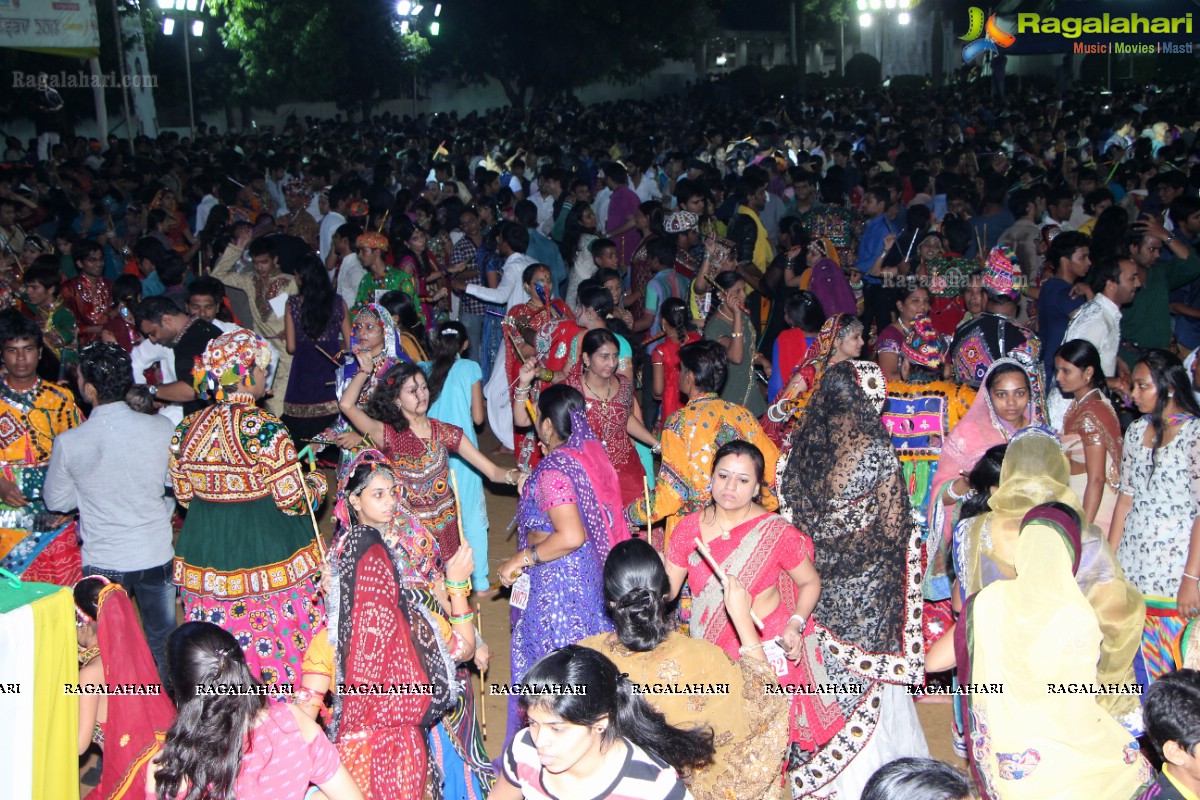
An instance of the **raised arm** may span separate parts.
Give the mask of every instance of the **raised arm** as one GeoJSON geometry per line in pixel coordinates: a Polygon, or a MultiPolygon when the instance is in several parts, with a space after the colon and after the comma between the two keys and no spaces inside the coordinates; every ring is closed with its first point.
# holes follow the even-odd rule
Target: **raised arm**
{"type": "Polygon", "coordinates": [[[359,363],[359,369],[343,393],[339,401],[339,408],[343,415],[360,434],[370,437],[376,441],[381,441],[384,433],[384,423],[371,417],[358,407],[356,400],[370,375],[371,364],[369,357],[361,353],[357,355],[359,363]]]}

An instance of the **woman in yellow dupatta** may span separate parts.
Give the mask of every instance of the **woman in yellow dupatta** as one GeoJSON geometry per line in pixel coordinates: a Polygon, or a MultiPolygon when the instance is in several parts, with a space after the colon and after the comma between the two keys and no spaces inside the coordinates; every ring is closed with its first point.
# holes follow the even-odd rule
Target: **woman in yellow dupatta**
{"type": "MultiPolygon", "coordinates": [[[[999,486],[988,501],[991,511],[963,522],[955,531],[953,547],[960,598],[970,597],[993,583],[1014,579],[1018,576],[1017,552],[1022,521],[1030,510],[1043,503],[1057,502],[1066,505],[1082,518],[1079,499],[1068,485],[1071,470],[1058,440],[1047,428],[1031,427],[1018,432],[1009,443],[1002,466],[999,486]]],[[[1097,526],[1088,524],[1081,531],[1082,558],[1077,574],[1077,584],[1092,608],[1103,635],[1097,672],[1101,684],[1135,684],[1133,665],[1145,616],[1145,605],[1138,590],[1127,580],[1111,549],[1097,526]]],[[[1099,705],[1136,735],[1142,733],[1141,710],[1138,695],[1117,693],[1097,697],[1099,705]]]]}
{"type": "Polygon", "coordinates": [[[960,682],[965,685],[994,687],[996,691],[969,693],[961,701],[969,729],[970,767],[979,789],[987,800],[1041,800],[1052,797],[1104,798],[1114,800],[1138,797],[1153,774],[1132,735],[1106,714],[1091,691],[1069,692],[1071,685],[1105,685],[1105,676],[1095,668],[1105,640],[1094,609],[1080,590],[1076,574],[1086,549],[1081,541],[1078,511],[1060,503],[1035,506],[1019,523],[1019,538],[1013,543],[1016,577],[984,588],[966,607],[956,633],[960,682]]]}

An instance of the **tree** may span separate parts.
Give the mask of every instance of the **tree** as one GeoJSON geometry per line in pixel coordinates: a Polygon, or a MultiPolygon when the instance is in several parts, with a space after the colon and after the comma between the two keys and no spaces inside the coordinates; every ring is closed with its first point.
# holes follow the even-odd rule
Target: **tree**
{"type": "Polygon", "coordinates": [[[575,0],[567,4],[558,0],[446,0],[441,17],[441,33],[430,60],[444,72],[468,84],[497,80],[514,106],[522,107],[528,102],[536,105],[601,79],[628,83],[661,65],[667,59],[691,57],[712,26],[714,16],[706,0],[575,0]]]}
{"type": "Polygon", "coordinates": [[[365,116],[377,102],[402,95],[409,83],[397,79],[398,75],[409,74],[428,52],[428,43],[418,33],[403,34],[391,0],[343,0],[334,4],[323,0],[211,0],[211,8],[222,17],[221,36],[226,48],[236,52],[245,81],[230,87],[239,98],[271,108],[287,100],[334,98],[339,108],[360,110],[365,116]]]}

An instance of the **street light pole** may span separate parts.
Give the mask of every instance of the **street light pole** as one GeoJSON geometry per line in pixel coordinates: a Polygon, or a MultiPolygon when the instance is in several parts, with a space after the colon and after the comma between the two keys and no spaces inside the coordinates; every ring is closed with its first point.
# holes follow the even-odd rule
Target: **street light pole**
{"type": "Polygon", "coordinates": [[[190,61],[190,33],[186,8],[183,12],[183,17],[185,68],[186,75],[190,134],[191,138],[195,141],[195,118],[192,79],[190,61]]]}

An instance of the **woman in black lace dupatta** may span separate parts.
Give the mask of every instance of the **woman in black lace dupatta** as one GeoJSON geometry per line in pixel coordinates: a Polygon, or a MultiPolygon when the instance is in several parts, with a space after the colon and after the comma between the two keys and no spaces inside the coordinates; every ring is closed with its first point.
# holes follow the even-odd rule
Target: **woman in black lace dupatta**
{"type": "Polygon", "coordinates": [[[886,396],[886,382],[876,363],[852,360],[828,368],[777,471],[782,513],[814,541],[815,566],[822,579],[822,592],[813,615],[829,683],[835,686],[844,721],[841,732],[814,752],[792,746],[788,767],[793,796],[857,797],[876,768],[897,757],[929,755],[907,686],[923,683],[921,564],[921,532],[913,514],[898,458],[879,416],[886,396]]]}

